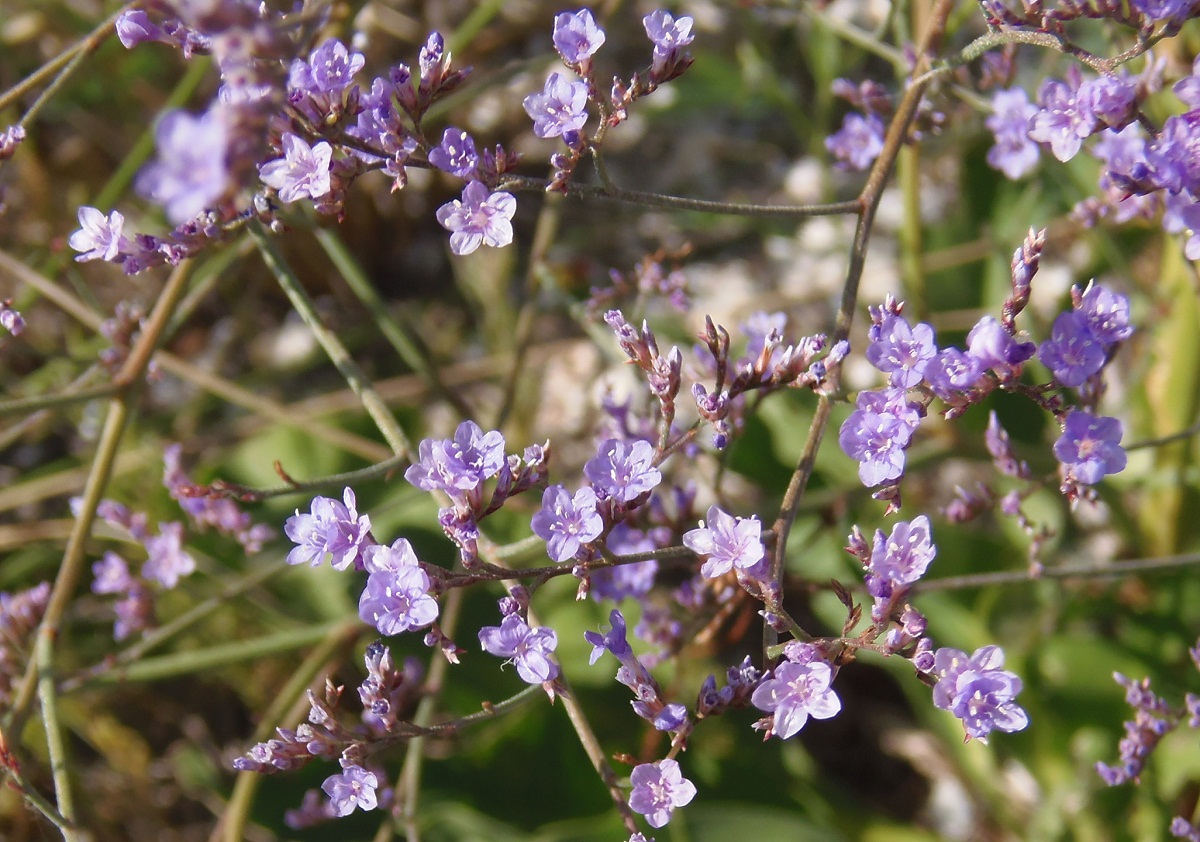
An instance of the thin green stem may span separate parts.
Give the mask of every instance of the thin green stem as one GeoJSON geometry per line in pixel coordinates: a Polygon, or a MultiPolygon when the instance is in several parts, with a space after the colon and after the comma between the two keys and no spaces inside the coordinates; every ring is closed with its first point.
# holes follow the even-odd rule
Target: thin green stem
{"type": "Polygon", "coordinates": [[[95,677],[96,684],[151,681],[165,679],[290,651],[319,642],[334,630],[346,624],[344,619],[316,625],[303,626],[250,639],[195,650],[183,651],[136,661],[95,677]]]}
{"type": "Polygon", "coordinates": [[[219,480],[206,487],[211,492],[216,492],[219,496],[235,498],[244,502],[258,502],[266,499],[293,494],[308,493],[332,486],[345,486],[382,477],[408,464],[410,459],[405,455],[398,455],[361,469],[326,476],[303,482],[292,482],[286,485],[269,488],[254,488],[219,480]]]}
{"type": "Polygon", "coordinates": [[[76,816],[68,751],[58,710],[53,659],[53,639],[45,635],[38,635],[35,655],[39,669],[38,692],[52,778],[54,783],[58,812],[66,823],[61,828],[65,842],[73,842],[84,839],[77,828],[76,816]]]}
{"type": "Polygon", "coordinates": [[[958,590],[1013,584],[1022,584],[1051,579],[1094,578],[1118,577],[1133,574],[1164,572],[1200,565],[1200,552],[1161,557],[1102,563],[1067,565],[1043,569],[1034,575],[1028,570],[985,573],[925,580],[916,584],[913,589],[920,592],[958,590]]]}
{"type": "Polygon", "coordinates": [[[406,364],[423,378],[433,392],[448,402],[462,418],[472,418],[472,410],[461,397],[445,384],[411,326],[402,323],[399,317],[393,316],[370,280],[336,231],[328,228],[315,227],[313,231],[318,241],[351,290],[362,303],[380,332],[406,364]]]}
{"type": "MultiPolygon", "coordinates": [[[[81,506],[77,513],[38,633],[39,638],[46,638],[52,647],[59,639],[59,626],[74,595],[76,586],[84,568],[85,547],[116,458],[129,415],[129,410],[135,390],[173,310],[184,290],[193,265],[190,261],[184,261],[171,273],[129,356],[115,379],[123,390],[111,399],[91,468],[83,490],[81,506]]],[[[31,704],[38,676],[38,663],[35,658],[28,666],[4,720],[4,731],[18,733],[31,704]]]]}
{"type": "MultiPolygon", "coordinates": [[[[789,206],[735,203],[695,199],[629,190],[617,187],[607,188],[602,186],[573,184],[567,186],[566,195],[575,198],[608,200],[637,205],[729,215],[795,220],[823,216],[859,214],[860,206],[858,200],[825,204],[789,206]]],[[[506,176],[497,189],[524,192],[544,192],[546,183],[540,179],[522,176],[506,176]]]]}
{"type": "Polygon", "coordinates": [[[250,235],[255,241],[268,267],[302,319],[309,327],[331,361],[357,396],[393,451],[397,455],[411,455],[412,449],[405,434],[366,376],[336,335],[323,324],[311,298],[285,260],[277,246],[257,223],[248,228],[250,235]]]}
{"type": "Polygon", "coordinates": [[[119,390],[120,386],[113,384],[106,384],[89,388],[69,389],[59,393],[0,401],[0,416],[14,415],[83,403],[98,399],[109,397],[119,390]]]}
{"type": "Polygon", "coordinates": [[[10,748],[4,747],[8,754],[4,765],[0,769],[9,779],[8,787],[16,792],[26,802],[58,829],[65,836],[70,828],[70,824],[47,799],[40,794],[24,777],[16,760],[10,748]]]}

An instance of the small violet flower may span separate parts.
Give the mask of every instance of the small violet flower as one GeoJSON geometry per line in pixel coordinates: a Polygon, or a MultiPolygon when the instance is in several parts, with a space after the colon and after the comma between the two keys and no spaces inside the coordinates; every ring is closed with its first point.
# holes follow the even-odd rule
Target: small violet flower
{"type": "Polygon", "coordinates": [[[189,575],[196,570],[195,560],[182,548],[183,526],[178,522],[167,522],[159,525],[159,535],[146,538],[144,543],[149,557],[142,567],[141,575],[146,579],[154,581],[168,589],[175,587],[179,579],[189,575]]]}
{"type": "Polygon", "coordinates": [[[890,536],[886,536],[881,529],[876,531],[868,569],[868,589],[875,597],[885,597],[898,586],[904,587],[917,582],[924,574],[936,554],[936,546],[932,543],[930,522],[927,516],[922,515],[909,522],[898,522],[893,528],[890,536]]]}
{"type": "Polygon", "coordinates": [[[787,739],[799,732],[810,716],[816,719],[829,719],[841,711],[841,701],[831,687],[833,672],[829,664],[818,657],[803,663],[788,660],[775,667],[773,677],[759,684],[752,694],[751,701],[754,706],[773,715],[769,731],[781,739],[787,739]]]}
{"type": "Polygon", "coordinates": [[[633,811],[645,816],[648,823],[655,828],[664,827],[670,820],[673,810],[688,805],[698,792],[694,784],[682,776],[679,765],[675,760],[665,759],[656,763],[637,765],[631,773],[632,791],[629,798],[629,806],[633,811]]]}
{"type": "Polygon", "coordinates": [[[534,122],[534,132],[538,137],[546,139],[580,131],[587,120],[587,85],[581,81],[571,81],[558,73],[552,73],[546,81],[543,92],[531,94],[524,99],[523,107],[534,122]]]}
{"type": "Polygon", "coordinates": [[[530,628],[516,612],[506,616],[499,627],[493,626],[481,628],[478,634],[482,649],[495,656],[509,659],[514,664],[521,679],[530,684],[541,684],[554,679],[559,673],[558,665],[549,659],[550,654],[557,648],[557,637],[555,632],[548,627],[530,628]]]}
{"type": "Polygon", "coordinates": [[[155,130],[158,157],[139,173],[134,186],[140,194],[164,207],[168,219],[176,225],[189,221],[222,197],[230,187],[231,179],[226,160],[229,131],[223,107],[218,103],[203,114],[194,115],[182,110],[169,111],[159,121],[155,130]]]}
{"type": "Polygon", "coordinates": [[[320,496],[314,497],[308,514],[302,514],[298,511],[285,522],[285,535],[298,545],[289,552],[286,561],[290,564],[298,564],[307,561],[317,567],[328,553],[334,569],[343,570],[361,560],[365,551],[373,542],[370,533],[370,518],[366,515],[359,516],[356,507],[356,500],[353,490],[347,487],[342,502],[320,496]]]}
{"type": "Polygon", "coordinates": [[[764,559],[764,550],[761,541],[761,522],[755,517],[743,518],[731,516],[713,504],[707,511],[707,526],[702,520],[699,528],[688,531],[683,536],[683,544],[697,554],[707,557],[701,569],[702,576],[714,578],[724,575],[734,568],[744,571],[750,571],[764,559]]]}
{"type": "Polygon", "coordinates": [[[280,201],[289,203],[305,197],[319,199],[331,191],[330,169],[333,151],[329,143],[322,140],[310,147],[302,138],[290,133],[283,133],[282,144],[285,157],[269,161],[258,168],[263,182],[277,191],[280,201]]]}
{"type": "Polygon", "coordinates": [[[122,234],[124,223],[124,216],[116,210],[111,211],[107,217],[95,207],[83,206],[78,209],[78,218],[81,228],[72,233],[68,241],[71,248],[81,253],[74,258],[79,262],[94,260],[114,261],[120,254],[132,251],[132,245],[122,234]]]}
{"type": "Polygon", "coordinates": [[[1038,351],[1038,359],[1051,370],[1058,381],[1067,387],[1079,387],[1092,375],[1096,373],[1103,367],[1106,357],[1105,348],[1093,335],[1088,325],[1087,317],[1079,311],[1071,310],[1059,314],[1052,327],[1050,338],[1042,343],[1038,351]]]}
{"type": "Polygon", "coordinates": [[[912,327],[903,316],[888,314],[875,332],[866,352],[867,359],[879,370],[889,374],[889,385],[905,388],[913,387],[920,382],[927,364],[937,353],[932,326],[922,323],[912,327]]]}
{"type": "Polygon", "coordinates": [[[347,766],[341,773],[328,777],[322,785],[322,789],[329,797],[335,816],[342,817],[349,815],[357,808],[367,811],[374,810],[377,805],[376,790],[378,786],[378,779],[376,775],[357,765],[347,766]]]}
{"type": "Polygon", "coordinates": [[[481,181],[471,181],[466,186],[460,200],[454,200],[441,206],[436,213],[437,221],[451,233],[450,242],[451,251],[457,255],[467,255],[478,249],[480,245],[502,247],[511,243],[513,236],[512,220],[516,210],[516,199],[512,194],[502,191],[492,193],[481,181]]]}
{"type": "Polygon", "coordinates": [[[657,486],[662,480],[661,472],[653,465],[654,449],[650,443],[641,439],[625,442],[615,439],[608,439],[599,445],[598,454],[587,462],[584,467],[585,476],[602,495],[623,503],[628,503],[657,486]]]}
{"type": "Polygon", "coordinates": [[[934,654],[934,675],[938,680],[933,689],[933,702],[938,707],[951,712],[962,721],[968,738],[975,738],[986,743],[987,736],[993,730],[1012,732],[1024,729],[1029,723],[1027,713],[1013,700],[1022,688],[1021,678],[1003,669],[1004,653],[995,645],[982,647],[969,657],[964,652],[950,648],[940,648],[934,654]]]}
{"type": "Polygon", "coordinates": [[[478,159],[474,141],[467,132],[452,127],[446,129],[439,145],[430,150],[428,157],[429,163],[441,170],[457,177],[466,179],[474,174],[478,159]]]}
{"type": "Polygon", "coordinates": [[[359,601],[359,616],[363,621],[372,625],[382,634],[389,636],[425,627],[436,621],[439,610],[437,602],[429,593],[431,586],[430,578],[421,567],[408,541],[402,538],[396,540],[390,547],[379,545],[369,547],[365,553],[365,567],[369,574],[368,581],[359,601]]]}
{"type": "Polygon", "coordinates": [[[883,121],[875,114],[867,115],[851,112],[845,116],[842,127],[836,132],[825,139],[826,150],[834,156],[836,164],[841,168],[859,171],[867,169],[882,151],[885,128],[883,121]]]}
{"type": "Polygon", "coordinates": [[[1002,172],[1011,180],[1016,180],[1027,174],[1036,167],[1039,156],[1039,149],[1029,136],[1029,122],[1038,109],[1030,102],[1023,88],[1015,87],[1010,89],[996,91],[992,98],[992,115],[987,118],[986,124],[995,137],[995,145],[988,151],[987,160],[990,166],[1002,172]]]}
{"type": "Polygon", "coordinates": [[[589,487],[580,488],[573,497],[562,485],[548,487],[543,494],[542,507],[532,518],[532,528],[535,534],[547,542],[547,553],[555,562],[564,562],[575,557],[582,545],[596,539],[603,532],[604,522],[596,510],[597,499],[594,491],[589,487]]]}
{"type": "Polygon", "coordinates": [[[605,42],[605,33],[597,24],[591,12],[587,9],[582,9],[574,13],[564,12],[555,16],[552,38],[555,48],[565,63],[569,65],[576,65],[592,57],[605,42]]]}
{"type": "Polygon", "coordinates": [[[1082,410],[1073,409],[1066,417],[1062,434],[1052,448],[1055,456],[1065,469],[1067,479],[1085,485],[1092,485],[1106,475],[1118,473],[1125,468],[1127,460],[1126,453],[1120,444],[1123,431],[1121,423],[1116,418],[1097,416],[1082,410]]]}

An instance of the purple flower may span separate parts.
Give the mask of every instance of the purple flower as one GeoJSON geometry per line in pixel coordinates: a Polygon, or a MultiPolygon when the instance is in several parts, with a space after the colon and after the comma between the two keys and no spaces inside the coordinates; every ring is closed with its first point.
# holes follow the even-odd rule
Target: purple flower
{"type": "Polygon", "coordinates": [[[764,559],[764,550],[761,541],[761,524],[757,517],[742,518],[729,515],[714,504],[707,511],[707,527],[704,521],[700,521],[700,528],[688,531],[683,536],[683,544],[698,555],[707,557],[701,569],[702,576],[714,578],[725,574],[734,568],[745,571],[751,570],[764,559]]]}
{"type": "Polygon", "coordinates": [[[617,609],[613,609],[610,613],[610,630],[603,634],[587,630],[584,634],[585,640],[593,645],[593,649],[590,655],[589,664],[594,665],[606,650],[611,653],[623,664],[629,663],[633,658],[633,652],[627,638],[627,625],[622,613],[617,609]]]}
{"type": "Polygon", "coordinates": [[[874,334],[866,352],[867,359],[880,370],[889,374],[889,383],[893,386],[907,388],[917,385],[921,380],[926,365],[937,353],[933,328],[923,322],[912,328],[904,317],[888,313],[874,334]]]}
{"type": "Polygon", "coordinates": [[[285,522],[285,535],[298,545],[291,550],[286,559],[288,564],[298,564],[307,561],[317,567],[327,554],[331,555],[331,566],[342,571],[362,558],[366,550],[373,542],[370,536],[370,521],[367,515],[358,516],[354,492],[348,486],[344,491],[344,504],[330,498],[318,496],[313,499],[309,515],[297,513],[285,522]]]}
{"type": "Polygon", "coordinates": [[[91,587],[92,592],[99,595],[108,594],[118,594],[128,592],[133,586],[134,582],[124,559],[113,551],[107,551],[101,560],[92,564],[93,580],[91,587]]]}
{"type": "Polygon", "coordinates": [[[226,162],[226,152],[229,133],[224,112],[220,105],[215,105],[203,114],[196,116],[181,110],[170,111],[159,120],[155,132],[158,158],[139,173],[135,186],[140,194],[163,206],[169,220],[177,225],[190,220],[219,200],[232,185],[226,162]]]}
{"type": "Polygon", "coordinates": [[[310,147],[302,138],[290,133],[283,133],[282,144],[285,157],[269,161],[258,168],[263,182],[277,191],[280,201],[288,203],[304,197],[318,199],[329,193],[331,188],[330,171],[333,150],[329,143],[322,141],[310,147]]]}
{"type": "Polygon", "coordinates": [[[988,150],[987,159],[990,166],[1001,171],[1011,180],[1019,179],[1036,167],[1039,156],[1038,146],[1029,137],[1029,121],[1038,110],[1029,100],[1023,88],[1016,87],[1006,90],[997,90],[992,99],[993,114],[986,119],[986,125],[995,135],[995,145],[988,150]]]}
{"type": "Polygon", "coordinates": [[[1097,417],[1085,411],[1073,409],[1066,417],[1062,434],[1053,447],[1055,456],[1065,469],[1067,478],[1083,485],[1090,485],[1099,481],[1104,476],[1117,473],[1124,469],[1127,460],[1125,450],[1121,447],[1122,425],[1117,419],[1109,417],[1097,417]]]}
{"type": "Polygon", "coordinates": [[[1050,338],[1042,343],[1037,356],[1053,373],[1059,382],[1068,387],[1078,387],[1103,367],[1106,355],[1104,347],[1093,335],[1089,328],[1086,316],[1078,311],[1073,310],[1059,314],[1053,325],[1050,338]]]}
{"type": "Polygon", "coordinates": [[[655,55],[667,56],[691,44],[695,38],[692,32],[693,18],[689,16],[681,16],[675,19],[668,11],[659,9],[643,17],[643,23],[647,36],[654,46],[655,55]]]}
{"type": "Polygon", "coordinates": [[[461,200],[454,200],[441,206],[436,213],[437,221],[451,233],[450,241],[451,251],[457,255],[471,254],[482,245],[502,247],[511,243],[513,235],[511,220],[516,211],[516,200],[512,194],[503,191],[492,193],[481,181],[470,181],[464,189],[461,200]]]}
{"type": "Polygon", "coordinates": [[[172,42],[164,30],[153,22],[145,11],[139,10],[133,10],[122,13],[115,22],[115,30],[123,46],[130,49],[144,42],[159,41],[172,42]]]}
{"type": "Polygon", "coordinates": [[[548,627],[530,628],[517,613],[506,615],[499,627],[493,626],[481,628],[478,634],[482,649],[495,656],[509,659],[514,664],[521,679],[530,684],[541,684],[554,679],[559,673],[558,665],[549,659],[550,654],[557,648],[557,634],[548,627]]]}
{"type": "Polygon", "coordinates": [[[149,557],[142,567],[141,574],[143,578],[155,581],[167,589],[175,587],[181,577],[189,576],[195,569],[195,560],[182,548],[183,526],[178,522],[167,522],[159,525],[159,535],[149,537],[144,541],[149,557]]]}
{"type": "Polygon", "coordinates": [[[897,522],[888,537],[881,530],[876,531],[868,569],[868,588],[874,596],[887,596],[884,592],[877,593],[879,583],[887,583],[889,591],[896,586],[912,585],[922,577],[936,554],[936,546],[932,543],[928,516],[922,515],[909,522],[897,522]]]}
{"type": "Polygon", "coordinates": [[[1088,327],[1097,340],[1108,345],[1128,339],[1134,331],[1130,323],[1129,302],[1126,296],[1112,292],[1099,285],[1089,284],[1081,299],[1079,311],[1085,318],[1088,327]]]}
{"type": "Polygon", "coordinates": [[[597,455],[584,464],[584,474],[602,495],[622,503],[628,503],[657,486],[662,478],[661,472],[653,465],[654,449],[650,443],[642,439],[626,442],[615,439],[609,439],[600,444],[597,455]]]}
{"type": "Polygon", "coordinates": [[[3,326],[13,337],[18,336],[25,330],[26,324],[25,320],[19,311],[11,307],[11,301],[0,301],[0,326],[3,326]]]}
{"type": "Polygon", "coordinates": [[[1022,681],[1013,673],[1003,670],[1004,654],[998,646],[985,646],[969,657],[962,651],[950,648],[939,648],[934,655],[934,675],[938,680],[933,689],[933,702],[938,707],[951,712],[962,721],[968,737],[976,738],[986,743],[987,735],[993,730],[1012,732],[1024,729],[1029,721],[1026,712],[1013,700],[1022,688],[1022,681]]]}
{"type": "Polygon", "coordinates": [[[1131,4],[1135,9],[1154,21],[1168,20],[1176,17],[1190,7],[1188,0],[1131,0],[1131,4]]]}
{"type": "Polygon", "coordinates": [[[429,577],[421,567],[408,541],[402,538],[397,540],[389,547],[378,545],[368,548],[365,554],[365,567],[369,574],[368,581],[359,601],[359,616],[363,621],[372,625],[383,635],[393,635],[427,626],[437,619],[439,610],[437,602],[429,593],[431,585],[429,577]]]}
{"type": "Polygon", "coordinates": [[[864,115],[854,112],[846,114],[841,129],[825,139],[825,147],[834,157],[839,167],[860,171],[868,168],[882,151],[885,128],[883,121],[876,114],[864,115]]]}
{"type": "Polygon", "coordinates": [[[586,487],[580,488],[573,498],[563,485],[547,487],[543,495],[541,509],[532,517],[532,530],[547,543],[547,553],[555,562],[563,562],[573,558],[583,545],[599,537],[605,525],[596,508],[597,499],[593,489],[586,487]]]}
{"type": "MultiPolygon", "coordinates": [[[[595,600],[609,599],[618,602],[627,597],[639,598],[645,595],[653,585],[658,569],[658,562],[654,558],[645,561],[594,570],[591,575],[591,588],[588,594],[595,600]]],[[[652,551],[658,547],[645,533],[618,522],[606,538],[606,545],[612,553],[619,556],[652,551]]]]}
{"type": "Polygon", "coordinates": [[[1095,125],[1095,117],[1087,108],[1087,103],[1081,103],[1077,97],[1077,90],[1061,80],[1046,79],[1040,88],[1038,98],[1040,109],[1032,118],[1029,125],[1029,137],[1039,142],[1048,143],[1055,157],[1062,162],[1070,160],[1078,152],[1083,140],[1091,134],[1095,125]]]}
{"type": "Polygon", "coordinates": [[[324,95],[338,97],[352,84],[353,78],[364,66],[365,60],[361,53],[350,53],[345,45],[334,38],[329,38],[311,53],[307,62],[298,59],[293,62],[289,72],[288,86],[290,90],[304,92],[314,96],[324,95]]]}
{"type": "Polygon", "coordinates": [[[859,462],[859,480],[868,488],[901,477],[905,464],[905,451],[917,426],[911,417],[917,414],[906,407],[902,410],[879,399],[887,393],[875,392],[861,392],[857,400],[857,408],[843,423],[839,432],[839,444],[845,453],[859,462]]]}
{"type": "Polygon", "coordinates": [[[1195,192],[1200,184],[1200,110],[1193,110],[1181,115],[1172,115],[1165,120],[1159,134],[1147,147],[1146,160],[1150,167],[1152,180],[1155,185],[1174,194],[1186,189],[1195,192]]]}
{"type": "Polygon", "coordinates": [[[552,73],[547,80],[542,93],[531,94],[524,99],[523,107],[534,122],[534,132],[536,136],[547,139],[582,130],[587,120],[587,85],[581,81],[571,81],[558,73],[552,73]]]}
{"type": "Polygon", "coordinates": [[[114,261],[119,255],[132,251],[133,246],[122,234],[124,219],[122,214],[113,209],[107,217],[95,207],[83,206],[78,209],[78,218],[81,228],[72,233],[68,241],[71,248],[81,253],[74,258],[80,262],[95,260],[114,261]]]}
{"type": "Polygon", "coordinates": [[[408,482],[426,491],[442,490],[451,493],[474,490],[500,471],[505,462],[504,448],[505,444],[502,434],[497,431],[484,432],[475,422],[468,420],[459,424],[452,439],[425,439],[418,445],[418,460],[406,470],[405,477],[408,482]]]}
{"type": "Polygon", "coordinates": [[[1036,347],[1033,343],[1019,341],[1009,334],[994,317],[988,315],[982,317],[967,335],[968,354],[978,360],[983,368],[992,370],[1003,379],[1007,379],[1019,372],[1019,366],[1035,354],[1036,347]]]}
{"type": "Polygon", "coordinates": [[[440,144],[429,151],[428,157],[429,163],[443,171],[464,179],[468,178],[474,174],[478,159],[474,141],[466,131],[452,127],[445,130],[440,144]]]}
{"type": "Polygon", "coordinates": [[[376,790],[378,786],[378,780],[376,775],[357,765],[347,766],[341,773],[328,777],[322,785],[322,789],[329,797],[335,816],[342,817],[349,815],[357,808],[367,811],[374,810],[377,805],[376,790]]]}
{"type": "Polygon", "coordinates": [[[1136,117],[1138,103],[1136,83],[1125,72],[1120,75],[1106,75],[1087,80],[1081,85],[1076,93],[1077,106],[1081,113],[1093,115],[1107,127],[1118,130],[1126,126],[1136,117]]]}
{"type": "Polygon", "coordinates": [[[564,12],[555,16],[552,40],[555,48],[565,63],[569,65],[576,65],[592,57],[605,42],[605,33],[596,23],[592,13],[587,9],[582,9],[574,13],[564,12]]]}
{"type": "Polygon", "coordinates": [[[983,367],[978,359],[956,348],[951,347],[940,350],[925,366],[923,376],[935,394],[944,400],[950,401],[962,393],[970,390],[979,380],[983,373],[983,367]]]}
{"type": "Polygon", "coordinates": [[[645,816],[648,823],[656,829],[668,824],[674,809],[684,807],[693,800],[697,791],[693,783],[683,777],[678,763],[670,758],[655,763],[637,765],[631,774],[632,791],[629,798],[629,809],[645,816]]]}
{"type": "Polygon", "coordinates": [[[753,693],[750,701],[758,708],[773,715],[770,731],[781,739],[787,739],[799,732],[809,718],[826,719],[833,717],[841,710],[841,701],[831,687],[833,672],[829,664],[822,660],[817,659],[802,663],[786,661],[774,669],[773,677],[760,683],[753,693]]]}

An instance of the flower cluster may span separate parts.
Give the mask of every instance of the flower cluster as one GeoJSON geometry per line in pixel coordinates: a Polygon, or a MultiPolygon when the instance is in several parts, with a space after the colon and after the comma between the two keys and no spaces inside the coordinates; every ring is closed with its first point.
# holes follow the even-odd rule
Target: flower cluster
{"type": "Polygon", "coordinates": [[[370,516],[358,514],[356,496],[348,486],[344,491],[342,502],[329,498],[318,496],[313,499],[308,513],[301,514],[299,510],[285,522],[284,533],[297,545],[287,554],[287,563],[292,565],[307,562],[317,567],[328,557],[334,570],[344,570],[352,566],[363,570],[366,549],[376,543],[370,533],[370,516]]]}
{"type": "Polygon", "coordinates": [[[773,735],[786,740],[800,731],[810,718],[827,719],[839,713],[842,707],[841,701],[831,686],[835,671],[814,646],[793,641],[785,649],[786,660],[774,668],[770,677],[758,684],[751,697],[752,705],[772,715],[758,722],[755,727],[764,730],[766,738],[773,735]]]}
{"type": "Polygon", "coordinates": [[[975,738],[986,743],[988,735],[994,730],[1009,732],[1025,729],[1029,721],[1026,713],[1014,700],[1023,687],[1021,679],[1011,672],[1003,670],[1004,654],[998,646],[985,646],[969,656],[956,649],[942,648],[935,651],[932,674],[938,680],[933,689],[933,701],[937,707],[949,711],[962,721],[968,739],[975,738]]]}
{"type": "MultiPolygon", "coordinates": [[[[174,521],[159,523],[157,534],[151,534],[147,515],[111,500],[102,500],[96,514],[111,526],[127,534],[144,547],[147,557],[138,574],[132,572],[127,561],[116,552],[108,551],[92,566],[93,580],[91,588],[94,594],[119,597],[114,606],[115,613],[114,638],[119,641],[152,626],[155,622],[154,589],[173,589],[182,578],[192,575],[196,568],[195,559],[183,548],[183,524],[174,521]]],[[[81,503],[78,497],[70,501],[74,509],[81,503]]]]}
{"type": "Polygon", "coordinates": [[[248,554],[259,552],[264,542],[275,536],[275,530],[265,524],[254,524],[249,514],[241,510],[234,501],[225,497],[216,497],[201,493],[203,489],[198,488],[182,467],[182,445],[174,444],[165,448],[163,457],[164,463],[163,483],[194,526],[214,528],[219,533],[233,536],[248,554]]]}
{"type": "Polygon", "coordinates": [[[500,605],[503,618],[499,626],[488,626],[480,629],[478,636],[482,649],[492,655],[506,659],[514,665],[520,678],[527,683],[545,685],[559,676],[559,666],[550,658],[557,646],[557,636],[553,629],[542,627],[533,628],[522,618],[515,600],[506,597],[500,605]]]}
{"type": "Polygon", "coordinates": [[[16,593],[0,592],[0,703],[6,706],[10,703],[15,680],[19,679],[26,662],[27,655],[31,650],[32,637],[43,617],[51,592],[51,585],[48,581],[16,593]]]}

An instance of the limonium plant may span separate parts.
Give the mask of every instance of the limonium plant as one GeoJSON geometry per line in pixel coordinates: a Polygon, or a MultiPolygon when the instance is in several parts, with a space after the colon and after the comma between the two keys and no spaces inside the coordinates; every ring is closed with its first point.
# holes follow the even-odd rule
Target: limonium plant
{"type": "MultiPolygon", "coordinates": [[[[0,348],[15,360],[0,414],[24,419],[0,432],[14,518],[0,601],[0,767],[35,832],[73,840],[133,837],[85,794],[101,777],[79,768],[80,743],[105,755],[138,726],[112,714],[114,688],[185,675],[197,697],[201,671],[240,665],[244,723],[219,739],[189,697],[178,714],[203,750],[206,822],[214,840],[306,833],[448,838],[427,769],[483,740],[519,739],[498,720],[563,717],[594,791],[545,815],[532,795],[507,818],[525,827],[605,811],[605,839],[694,838],[732,792],[751,798],[725,764],[793,774],[767,756],[828,762],[851,732],[969,807],[957,826],[937,799],[905,816],[937,838],[1032,838],[1051,825],[1097,840],[1101,822],[1043,812],[1087,796],[1114,816],[1123,809],[1103,789],[1138,785],[1164,759],[1152,834],[1200,841],[1194,786],[1169,758],[1200,724],[1200,625],[1191,581],[1156,598],[1150,576],[1194,567],[1194,447],[1200,319],[1193,262],[1200,254],[1200,58],[1192,57],[1198,6],[1177,0],[1054,4],[941,0],[897,9],[871,26],[830,8],[590,7],[550,10],[519,50],[498,5],[425,12],[442,30],[381,3],[129,2],[0,98],[0,192],[36,182],[58,126],[44,103],[71,95],[73,74],[103,47],[124,62],[187,63],[197,71],[146,124],[145,142],[108,189],[68,192],[69,212],[42,246],[6,203],[0,213],[0,348]],[[737,113],[767,136],[787,130],[798,175],[708,198],[738,157],[777,177],[782,170],[740,147],[751,134],[705,113],[714,91],[737,92],[725,48],[746,37],[740,61],[792,30],[853,45],[874,59],[831,58],[766,98],[780,114],[737,113]],[[1062,706],[1079,705],[1072,649],[1100,639],[1132,717],[1122,739],[1097,705],[1079,733],[1115,735],[1101,750],[1063,736],[1062,706]],[[1029,758],[1037,745],[1070,755],[1053,763],[1095,771],[1066,798],[1044,798],[1029,758]],[[380,293],[395,252],[455,280],[458,291],[380,293]],[[403,206],[413,228],[367,236],[381,256],[373,278],[340,235],[403,206]],[[261,313],[237,304],[224,274],[254,254],[273,290],[261,313]],[[974,231],[943,205],[1006,204],[974,231]],[[1167,696],[1127,673],[1153,652],[1167,696]],[[292,805],[267,816],[254,791],[273,783],[292,805]],[[1159,650],[1131,618],[1143,612],[1172,632],[1159,650]],[[310,443],[265,434],[202,392],[310,443]],[[722,261],[755,241],[748,283],[722,261]],[[38,527],[18,519],[61,497],[60,516],[38,527]],[[44,482],[37,471],[79,457],[76,473],[44,482]],[[96,334],[85,341],[56,323],[59,309],[96,334]],[[339,280],[322,279],[305,249],[321,249],[339,280]],[[206,454],[236,436],[247,442],[237,459],[206,454]],[[643,256],[631,271],[616,263],[635,239],[643,256]],[[155,459],[121,441],[137,434],[155,442],[155,459]],[[323,459],[325,448],[354,455],[351,470],[323,459]],[[1104,611],[1085,605],[1113,580],[1104,611]],[[1013,807],[999,792],[1026,782],[1013,807]],[[243,384],[222,373],[246,362],[243,384]],[[293,402],[319,390],[322,407],[293,402]]],[[[836,839],[867,831],[862,819],[794,804],[794,819],[836,839]]]]}

